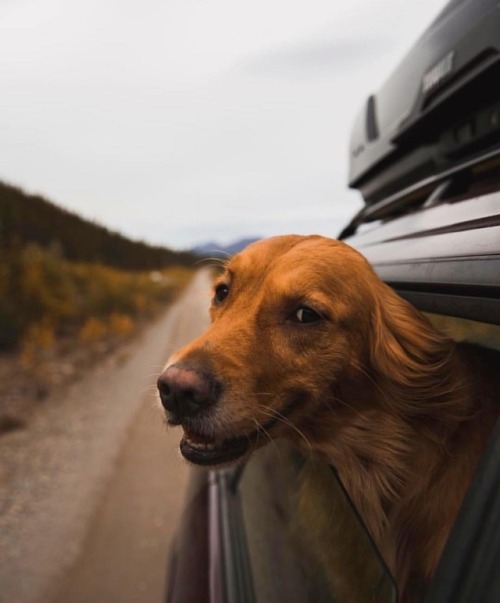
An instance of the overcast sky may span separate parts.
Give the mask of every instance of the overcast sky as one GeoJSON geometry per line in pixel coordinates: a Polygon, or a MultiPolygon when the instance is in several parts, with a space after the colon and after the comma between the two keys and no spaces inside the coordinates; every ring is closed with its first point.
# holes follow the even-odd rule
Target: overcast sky
{"type": "Polygon", "coordinates": [[[445,3],[441,0],[345,0],[0,0],[0,179],[36,193],[133,238],[182,249],[214,239],[222,244],[247,236],[262,236],[290,232],[335,235],[361,205],[358,194],[347,189],[347,150],[350,126],[360,106],[380,85],[445,3]]]}

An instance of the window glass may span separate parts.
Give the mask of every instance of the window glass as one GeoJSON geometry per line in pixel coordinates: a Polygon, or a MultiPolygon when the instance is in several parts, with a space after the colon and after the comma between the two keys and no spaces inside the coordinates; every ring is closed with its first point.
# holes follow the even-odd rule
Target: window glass
{"type": "MultiPolygon", "coordinates": [[[[238,486],[239,496],[257,603],[275,603],[280,600],[289,603],[303,603],[308,600],[317,603],[394,603],[397,599],[394,583],[336,475],[332,467],[302,455],[285,441],[274,441],[253,454],[242,472],[238,486]]],[[[452,317],[427,314],[433,324],[457,341],[478,344],[482,360],[493,369],[498,363],[500,344],[500,326],[452,317]]]]}
{"type": "Polygon", "coordinates": [[[466,319],[429,313],[425,313],[434,326],[458,342],[466,342],[479,345],[500,351],[500,326],[466,319]]]}
{"type": "Polygon", "coordinates": [[[274,442],[253,454],[242,474],[239,485],[240,498],[257,603],[275,603],[280,600],[289,603],[303,603],[308,600],[317,603],[365,603],[375,600],[379,603],[395,601],[395,590],[391,579],[331,467],[323,463],[304,458],[286,442],[274,442]]]}

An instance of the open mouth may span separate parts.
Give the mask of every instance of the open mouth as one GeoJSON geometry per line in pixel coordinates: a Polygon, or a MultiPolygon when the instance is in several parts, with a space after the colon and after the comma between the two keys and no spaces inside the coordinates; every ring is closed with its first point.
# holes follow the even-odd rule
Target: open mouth
{"type": "Polygon", "coordinates": [[[253,443],[257,441],[259,436],[258,430],[250,434],[234,438],[222,440],[212,440],[204,436],[199,435],[186,432],[184,437],[180,443],[180,450],[182,454],[186,459],[195,464],[208,466],[221,464],[230,462],[238,459],[245,455],[253,443]]]}
{"type": "Polygon", "coordinates": [[[180,443],[180,450],[182,455],[191,462],[199,465],[210,466],[232,462],[244,456],[259,439],[262,434],[269,435],[269,431],[277,422],[286,417],[301,404],[302,400],[296,397],[289,404],[266,423],[252,432],[237,437],[224,439],[205,435],[195,432],[184,426],[185,433],[180,443]]]}

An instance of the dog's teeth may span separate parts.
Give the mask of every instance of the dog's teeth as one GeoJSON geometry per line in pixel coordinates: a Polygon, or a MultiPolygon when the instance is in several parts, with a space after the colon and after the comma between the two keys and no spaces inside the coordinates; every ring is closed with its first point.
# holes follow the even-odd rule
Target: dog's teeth
{"type": "Polygon", "coordinates": [[[186,441],[189,446],[196,449],[203,450],[212,450],[216,448],[216,444],[214,443],[209,443],[195,442],[187,438],[186,441]]]}

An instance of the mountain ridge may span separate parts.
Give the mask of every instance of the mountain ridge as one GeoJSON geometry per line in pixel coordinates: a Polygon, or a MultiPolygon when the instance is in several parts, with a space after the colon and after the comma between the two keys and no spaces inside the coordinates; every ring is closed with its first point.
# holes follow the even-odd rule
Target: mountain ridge
{"type": "Polygon", "coordinates": [[[191,252],[200,255],[210,255],[216,257],[224,257],[233,255],[241,251],[249,245],[261,239],[263,237],[246,237],[244,238],[235,240],[234,242],[224,245],[222,245],[215,241],[211,241],[197,245],[191,249],[191,252]]]}

